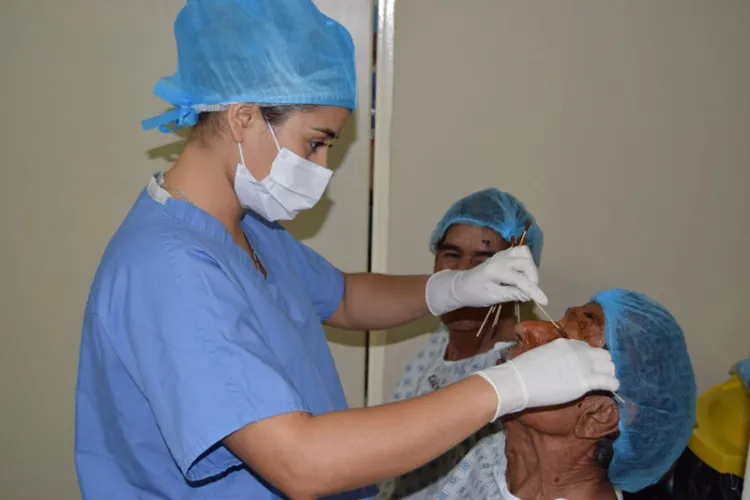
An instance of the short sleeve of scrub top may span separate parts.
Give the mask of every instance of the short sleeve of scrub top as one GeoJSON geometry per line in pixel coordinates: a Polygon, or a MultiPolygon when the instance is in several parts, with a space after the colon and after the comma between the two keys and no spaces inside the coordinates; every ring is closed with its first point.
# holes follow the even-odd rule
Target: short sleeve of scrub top
{"type": "Polygon", "coordinates": [[[321,321],[327,321],[337,309],[343,296],[343,276],[340,270],[331,265],[327,260],[305,244],[297,241],[285,231],[284,236],[289,242],[289,246],[292,257],[291,261],[317,311],[321,321]]]}
{"type": "Polygon", "coordinates": [[[278,227],[255,221],[243,221],[247,233],[259,239],[255,245],[270,273],[267,283],[246,256],[231,252],[232,241],[215,237],[223,231],[214,219],[183,216],[181,222],[190,221],[194,227],[172,221],[164,225],[157,219],[198,211],[184,203],[169,202],[166,214],[152,208],[155,204],[144,195],[128,219],[141,220],[131,228],[127,223],[114,237],[94,285],[97,292],[88,308],[98,329],[110,342],[147,401],[166,446],[182,473],[191,482],[203,481],[243,464],[220,443],[228,435],[253,422],[284,413],[301,411],[315,414],[347,407],[320,324],[335,311],[343,295],[343,275],[340,271],[278,227]],[[327,392],[311,388],[313,384],[328,387],[327,392]],[[134,216],[145,209],[146,216],[134,216]],[[137,231],[137,239],[128,236],[137,231]],[[315,311],[305,309],[311,303],[315,311]]]}

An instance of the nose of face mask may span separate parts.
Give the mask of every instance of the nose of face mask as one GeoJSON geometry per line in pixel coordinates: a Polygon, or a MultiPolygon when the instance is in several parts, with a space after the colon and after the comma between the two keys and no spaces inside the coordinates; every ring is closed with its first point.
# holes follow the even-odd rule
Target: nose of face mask
{"type": "Polygon", "coordinates": [[[319,201],[329,182],[333,171],[317,165],[286,148],[281,148],[272,127],[267,124],[277,150],[277,155],[273,162],[268,176],[261,180],[257,180],[246,167],[241,144],[239,144],[240,162],[236,169],[234,188],[243,209],[254,211],[269,221],[292,220],[299,212],[313,207],[319,201]]]}

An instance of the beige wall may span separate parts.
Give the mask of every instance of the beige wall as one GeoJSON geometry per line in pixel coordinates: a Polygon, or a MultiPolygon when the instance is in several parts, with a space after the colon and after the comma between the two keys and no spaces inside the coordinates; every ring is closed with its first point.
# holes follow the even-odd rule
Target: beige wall
{"type": "MultiPolygon", "coordinates": [[[[141,131],[139,121],[168,107],[149,93],[157,78],[172,71],[176,60],[172,24],[183,0],[104,2],[74,0],[65,2],[5,0],[0,9],[0,104],[3,114],[0,127],[0,375],[0,447],[3,457],[0,473],[1,499],[73,499],[79,497],[73,462],[73,402],[82,312],[93,273],[106,243],[152,172],[169,167],[168,156],[181,148],[180,137],[141,131]]],[[[293,232],[346,270],[365,270],[367,258],[369,123],[365,114],[350,122],[341,147],[333,150],[341,164],[322,207],[294,224],[293,232]]],[[[369,75],[371,51],[371,9],[369,0],[318,0],[321,9],[345,23],[355,37],[360,75],[369,75]]],[[[334,354],[351,404],[362,405],[364,389],[364,335],[332,333],[334,354]]],[[[360,76],[360,106],[369,110],[369,77],[360,76]]]]}
{"type": "MultiPolygon", "coordinates": [[[[701,0],[623,1],[569,0],[559,2],[478,0],[458,3],[452,0],[415,0],[395,3],[394,97],[391,136],[387,248],[388,270],[400,273],[429,272],[433,261],[426,247],[430,231],[452,201],[477,189],[492,186],[514,193],[532,210],[546,233],[541,273],[553,316],[559,316],[567,306],[583,303],[595,290],[616,286],[637,289],[663,302],[684,326],[701,391],[725,378],[731,363],[750,354],[748,268],[750,189],[750,3],[744,0],[705,2],[701,0]]],[[[424,338],[389,345],[385,350],[384,393],[392,391],[408,358],[424,338]]],[[[392,343],[405,335],[389,334],[392,343]]]]}

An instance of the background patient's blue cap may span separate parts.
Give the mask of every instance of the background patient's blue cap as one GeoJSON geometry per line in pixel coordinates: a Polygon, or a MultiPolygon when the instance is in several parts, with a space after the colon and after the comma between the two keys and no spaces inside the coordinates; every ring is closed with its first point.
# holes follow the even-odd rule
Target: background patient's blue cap
{"type": "Polygon", "coordinates": [[[517,198],[510,194],[493,188],[489,188],[471,194],[455,202],[444,215],[437,225],[430,238],[430,248],[434,253],[450,227],[456,224],[466,224],[481,227],[487,227],[498,233],[505,241],[509,242],[512,236],[520,238],[527,222],[531,223],[525,240],[537,267],[540,263],[543,244],[543,233],[533,216],[517,198]]]}

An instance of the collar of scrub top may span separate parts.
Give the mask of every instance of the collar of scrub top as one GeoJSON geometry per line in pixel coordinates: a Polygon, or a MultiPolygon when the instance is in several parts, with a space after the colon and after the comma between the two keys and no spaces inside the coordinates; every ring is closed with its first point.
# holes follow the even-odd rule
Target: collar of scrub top
{"type": "MultiPolygon", "coordinates": [[[[163,205],[166,214],[180,222],[220,242],[227,250],[247,259],[252,263],[249,255],[237,245],[232,237],[221,222],[206,212],[190,203],[173,197],[161,186],[165,175],[161,172],[157,172],[151,178],[146,189],[146,195],[152,200],[163,205]]],[[[249,210],[242,218],[242,226],[252,234],[257,233],[253,227],[256,222],[268,226],[269,223],[249,210]]]]}

